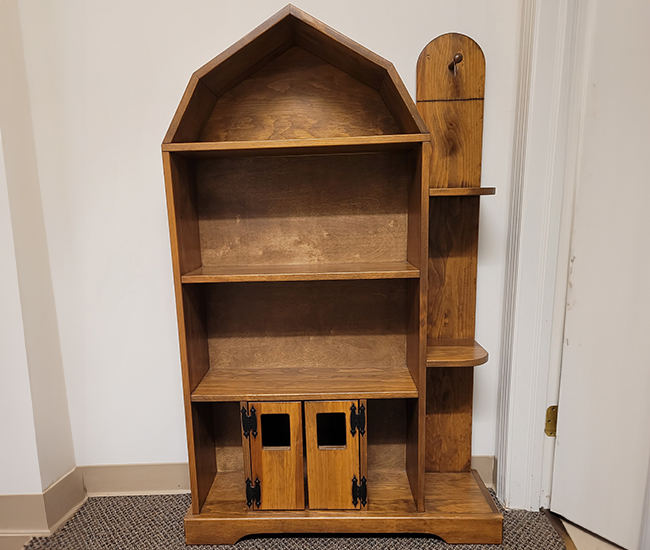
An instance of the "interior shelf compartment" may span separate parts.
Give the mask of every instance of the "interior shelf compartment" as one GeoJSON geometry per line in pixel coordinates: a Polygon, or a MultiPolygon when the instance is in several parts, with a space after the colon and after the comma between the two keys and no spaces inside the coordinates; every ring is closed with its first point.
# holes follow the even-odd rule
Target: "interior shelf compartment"
{"type": "Polygon", "coordinates": [[[206,335],[196,342],[204,351],[196,351],[191,366],[198,375],[197,384],[191,395],[192,401],[215,401],[328,398],[418,397],[418,390],[407,366],[407,305],[412,285],[418,280],[390,279],[386,280],[307,281],[267,283],[263,282],[183,285],[187,322],[204,326],[196,331],[206,335]]]}
{"type": "Polygon", "coordinates": [[[295,532],[306,533],[371,533],[377,522],[389,520],[392,533],[434,533],[449,543],[501,543],[502,517],[479,476],[474,471],[463,473],[426,473],[425,512],[416,512],[406,472],[393,471],[373,481],[371,498],[367,511],[353,511],[248,511],[241,489],[244,483],[244,474],[240,472],[218,473],[215,478],[199,515],[188,513],[184,519],[188,544],[214,544],[215,536],[218,532],[222,543],[234,542],[247,532],[282,533],[286,531],[286,520],[294,520],[295,532]],[[259,523],[252,527],[249,522],[259,523]]]}
{"type": "Polygon", "coordinates": [[[429,134],[393,134],[353,137],[342,137],[311,139],[290,139],[245,141],[199,142],[171,143],[163,144],[162,148],[163,152],[172,152],[190,156],[207,156],[211,157],[226,156],[268,156],[334,154],[376,152],[410,149],[421,143],[429,140],[429,134]]]}
{"type": "Polygon", "coordinates": [[[488,352],[479,344],[473,339],[429,339],[427,342],[427,367],[470,367],[482,365],[488,361],[488,352]]]}
{"type": "Polygon", "coordinates": [[[325,264],[290,265],[250,266],[213,266],[201,267],[182,275],[182,283],[211,283],[234,282],[273,281],[299,281],[377,279],[395,279],[420,278],[420,270],[408,262],[351,263],[325,264]]]}
{"type": "Polygon", "coordinates": [[[469,188],[429,188],[429,196],[434,197],[457,196],[472,196],[495,195],[497,189],[493,187],[471,187],[469,188]]]}

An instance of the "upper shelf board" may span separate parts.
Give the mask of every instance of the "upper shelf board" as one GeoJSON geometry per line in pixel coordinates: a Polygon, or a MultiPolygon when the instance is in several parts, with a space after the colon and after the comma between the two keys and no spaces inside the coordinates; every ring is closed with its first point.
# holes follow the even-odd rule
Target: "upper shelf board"
{"type": "Polygon", "coordinates": [[[390,150],[408,149],[429,140],[429,134],[394,134],[386,135],[340,138],[285,140],[270,140],[248,141],[176,143],[163,144],[162,148],[163,152],[172,152],[190,156],[273,156],[296,155],[335,154],[379,152],[390,150]]]}
{"type": "Polygon", "coordinates": [[[241,141],[341,137],[403,133],[429,133],[404,85],[392,64],[292,5],[288,5],[256,29],[193,74],[163,143],[206,141],[241,141]]]}

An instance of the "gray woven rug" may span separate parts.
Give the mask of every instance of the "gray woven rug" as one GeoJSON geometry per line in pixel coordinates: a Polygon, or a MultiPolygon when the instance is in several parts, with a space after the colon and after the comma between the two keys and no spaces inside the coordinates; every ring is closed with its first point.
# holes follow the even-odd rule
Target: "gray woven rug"
{"type": "Polygon", "coordinates": [[[189,550],[212,549],[227,550],[359,550],[363,549],[420,550],[566,550],[562,540],[541,512],[509,511],[504,512],[504,541],[502,545],[449,545],[434,537],[376,536],[367,537],[355,536],[306,537],[302,536],[260,537],[247,538],[232,546],[188,546],[184,545],[183,518],[190,504],[190,495],[156,495],[152,496],[100,497],[90,498],[61,530],[50,537],[34,539],[25,547],[30,550],[189,550]]]}

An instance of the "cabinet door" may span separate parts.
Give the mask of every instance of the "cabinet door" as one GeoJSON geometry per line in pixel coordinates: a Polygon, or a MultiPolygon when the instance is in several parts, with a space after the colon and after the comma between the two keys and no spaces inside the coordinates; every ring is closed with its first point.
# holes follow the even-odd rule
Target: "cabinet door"
{"type": "Polygon", "coordinates": [[[252,508],[267,510],[297,510],[305,508],[304,497],[303,449],[302,428],[302,412],[301,402],[257,402],[248,404],[249,414],[254,406],[257,419],[257,435],[249,433],[251,482],[260,487],[259,506],[254,503],[252,508]]]}
{"type": "Polygon", "coordinates": [[[358,509],[363,507],[362,498],[353,499],[353,479],[360,487],[362,478],[365,482],[365,466],[360,459],[361,454],[365,458],[365,437],[358,428],[352,430],[351,419],[351,412],[358,413],[361,404],[365,415],[365,403],[357,401],[305,401],[305,431],[308,475],[309,509],[358,509]]]}

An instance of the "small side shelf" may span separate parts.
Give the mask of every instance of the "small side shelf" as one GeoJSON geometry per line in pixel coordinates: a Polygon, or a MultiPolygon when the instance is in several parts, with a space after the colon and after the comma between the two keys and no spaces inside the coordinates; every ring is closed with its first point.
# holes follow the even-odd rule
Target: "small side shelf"
{"type": "Polygon", "coordinates": [[[429,197],[462,196],[472,196],[495,195],[497,189],[493,187],[473,187],[469,188],[429,188],[429,197]]]}
{"type": "Polygon", "coordinates": [[[201,267],[182,275],[182,283],[258,282],[263,281],[304,281],[349,280],[398,279],[420,278],[420,270],[408,262],[350,263],[328,264],[290,265],[244,266],[201,267]]]}
{"type": "Polygon", "coordinates": [[[233,141],[213,142],[196,142],[166,143],[162,145],[162,152],[171,152],[191,156],[277,156],[376,152],[409,149],[423,142],[427,142],[430,138],[430,134],[388,134],[356,137],[284,140],[233,141]]]}
{"type": "Polygon", "coordinates": [[[325,368],[319,367],[284,368],[280,367],[258,367],[248,368],[242,366],[236,369],[220,368],[210,369],[192,393],[190,399],[194,402],[277,400],[341,399],[378,398],[418,398],[418,390],[406,366],[357,367],[359,366],[325,368]]]}
{"type": "Polygon", "coordinates": [[[488,352],[473,339],[429,339],[427,343],[427,367],[470,367],[482,365],[488,361],[488,352]]]}

